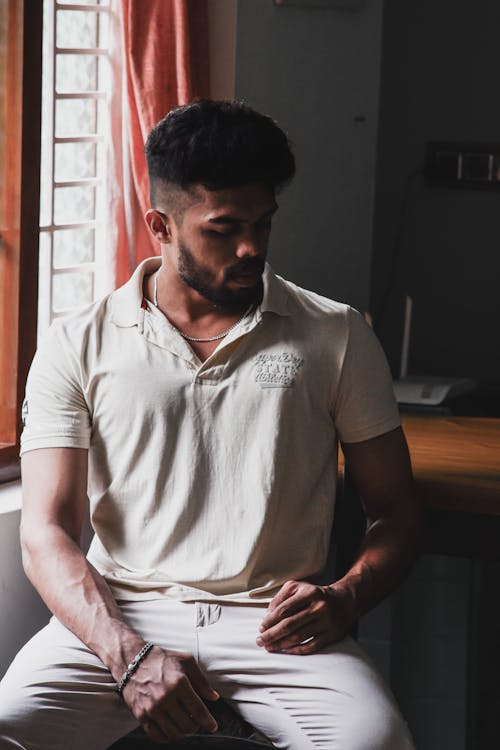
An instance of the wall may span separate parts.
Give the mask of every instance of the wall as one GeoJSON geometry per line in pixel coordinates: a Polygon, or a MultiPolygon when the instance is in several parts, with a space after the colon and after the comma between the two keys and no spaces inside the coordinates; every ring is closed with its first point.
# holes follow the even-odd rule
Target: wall
{"type": "Polygon", "coordinates": [[[409,723],[417,748],[425,750],[473,750],[467,742],[470,719],[468,713],[469,645],[470,641],[471,585],[473,562],[465,559],[426,555],[417,562],[408,578],[392,597],[392,645],[391,684],[403,712],[409,723]]]}
{"type": "Polygon", "coordinates": [[[25,576],[22,567],[19,539],[20,507],[20,487],[17,482],[0,487],[0,610],[0,677],[2,676],[16,652],[37,630],[48,622],[49,613],[38,595],[25,576]]]}
{"type": "Polygon", "coordinates": [[[412,373],[475,376],[485,389],[498,389],[500,378],[500,348],[493,344],[492,335],[500,313],[498,231],[500,192],[464,191],[426,187],[421,177],[408,177],[424,165],[426,142],[433,140],[500,142],[500,98],[494,94],[498,87],[498,30],[500,26],[500,2],[487,0],[472,4],[463,0],[422,0],[416,3],[405,0],[386,0],[384,25],[382,77],[374,241],[372,309],[378,311],[390,271],[405,186],[408,200],[400,238],[394,290],[378,330],[394,368],[398,360],[401,340],[403,296],[408,292],[414,297],[415,309],[410,366],[412,373]]]}
{"type": "Polygon", "coordinates": [[[361,12],[293,7],[276,7],[271,0],[240,0],[238,7],[236,70],[236,96],[277,119],[295,144],[298,168],[295,182],[283,193],[273,235],[270,260],[275,270],[300,284],[363,309],[368,307],[372,242],[372,211],[377,124],[382,10],[382,0],[371,0],[361,12]]]}
{"type": "Polygon", "coordinates": [[[210,0],[208,4],[209,44],[210,92],[210,96],[215,99],[234,99],[235,85],[236,30],[237,14],[237,0],[210,0]]]}
{"type": "MultiPolygon", "coordinates": [[[[50,613],[38,594],[26,577],[22,565],[19,531],[21,516],[21,482],[0,485],[0,659],[0,680],[17,652],[34,634],[48,622],[50,613]]],[[[84,551],[88,550],[93,533],[88,514],[82,529],[81,546],[84,551]]]]}

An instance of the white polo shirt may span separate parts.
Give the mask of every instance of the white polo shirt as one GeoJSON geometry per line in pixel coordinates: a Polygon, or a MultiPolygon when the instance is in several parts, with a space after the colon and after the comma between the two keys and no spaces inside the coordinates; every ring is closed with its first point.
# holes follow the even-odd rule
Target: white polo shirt
{"type": "Polygon", "coordinates": [[[88,494],[95,535],[88,556],[119,599],[142,599],[167,596],[182,600],[269,601],[285,580],[305,578],[321,571],[326,562],[334,508],[337,471],[337,439],[354,443],[386,433],[400,425],[387,363],[376,338],[357,311],[286,282],[266,266],[263,300],[258,309],[231,332],[203,364],[161,312],[148,303],[143,306],[143,279],[160,265],[160,257],[142,262],[128,283],[99,302],[53,324],[35,356],[28,379],[21,453],[43,447],[89,448],[88,494]]]}

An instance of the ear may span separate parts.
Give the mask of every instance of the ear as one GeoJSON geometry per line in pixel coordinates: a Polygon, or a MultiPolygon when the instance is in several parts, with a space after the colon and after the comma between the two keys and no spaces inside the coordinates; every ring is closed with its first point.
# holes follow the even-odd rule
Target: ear
{"type": "Polygon", "coordinates": [[[153,237],[161,243],[170,243],[170,238],[169,217],[164,213],[156,209],[149,209],[145,214],[145,220],[153,237]]]}

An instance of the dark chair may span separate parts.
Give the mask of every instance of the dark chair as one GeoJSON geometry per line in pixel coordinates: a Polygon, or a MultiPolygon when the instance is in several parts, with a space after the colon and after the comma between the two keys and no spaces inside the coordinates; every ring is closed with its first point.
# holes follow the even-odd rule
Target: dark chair
{"type": "MultiPolygon", "coordinates": [[[[166,745],[169,750],[181,750],[186,747],[192,750],[265,750],[274,747],[271,743],[253,727],[239,716],[222,698],[215,702],[210,704],[210,710],[217,722],[219,727],[218,731],[214,734],[199,733],[193,736],[187,737],[180,741],[166,745]]],[[[143,729],[138,728],[113,744],[108,750],[152,750],[162,747],[148,739],[143,729]]]]}
{"type": "MultiPolygon", "coordinates": [[[[337,494],[332,536],[333,569],[335,578],[340,578],[347,572],[355,557],[366,528],[366,520],[359,497],[355,489],[348,470],[344,467],[341,486],[337,494]]],[[[274,747],[272,743],[238,715],[224,700],[220,700],[210,704],[210,709],[217,721],[219,728],[216,734],[197,733],[178,742],[166,745],[169,750],[181,750],[188,747],[192,750],[263,750],[274,747]]],[[[160,746],[149,740],[142,728],[138,728],[112,745],[108,750],[154,750],[160,746]]],[[[356,638],[356,627],[351,635],[356,638]]]]}

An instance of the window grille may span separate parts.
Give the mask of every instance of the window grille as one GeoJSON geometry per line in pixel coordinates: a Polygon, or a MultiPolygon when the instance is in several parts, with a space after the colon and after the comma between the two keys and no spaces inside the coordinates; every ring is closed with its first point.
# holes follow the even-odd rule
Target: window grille
{"type": "Polygon", "coordinates": [[[38,310],[38,337],[42,334],[54,319],[95,300],[110,290],[105,242],[106,194],[106,143],[109,131],[108,119],[110,83],[109,40],[111,9],[107,0],[81,2],[44,0],[42,95],[42,141],[41,164],[39,295],[38,310]]]}

